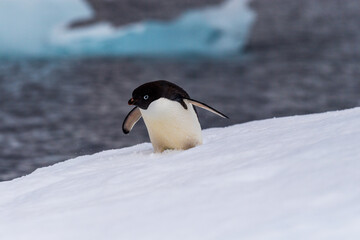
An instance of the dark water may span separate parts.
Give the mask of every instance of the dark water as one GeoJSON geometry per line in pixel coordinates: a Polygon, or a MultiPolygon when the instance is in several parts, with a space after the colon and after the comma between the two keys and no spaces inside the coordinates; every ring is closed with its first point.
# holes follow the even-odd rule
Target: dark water
{"type": "Polygon", "coordinates": [[[184,88],[194,98],[207,103],[230,116],[231,120],[225,120],[205,111],[199,110],[200,120],[203,128],[227,126],[252,120],[349,108],[360,106],[360,14],[360,2],[356,0],[341,1],[335,0],[320,1],[306,0],[253,0],[252,5],[259,15],[250,35],[246,55],[240,59],[188,61],[190,60],[115,59],[0,61],[0,180],[7,180],[29,173],[38,167],[47,165],[83,154],[89,154],[108,149],[118,148],[148,141],[146,131],[142,122],[138,124],[129,135],[123,135],[121,128],[122,121],[130,109],[127,103],[133,89],[144,82],[163,79],[175,82],[184,88]]]}
{"type": "MultiPolygon", "coordinates": [[[[322,111],[357,106],[360,98],[355,97],[360,88],[357,81],[327,83],[328,79],[312,79],[312,67],[306,64],[302,66],[304,74],[302,78],[282,79],[283,78],[269,79],[269,74],[259,69],[257,78],[250,77],[245,62],[253,61],[249,58],[244,60],[218,61],[200,61],[124,60],[99,59],[95,60],[72,60],[0,62],[0,177],[3,181],[28,173],[37,168],[80,155],[89,154],[108,149],[118,148],[148,141],[146,131],[142,122],[136,126],[130,135],[123,135],[121,128],[122,121],[130,109],[127,103],[133,89],[144,82],[159,79],[165,79],[175,82],[187,90],[192,97],[205,102],[230,116],[231,120],[224,120],[212,114],[199,110],[200,118],[203,128],[226,126],[253,120],[273,117],[322,111]]],[[[325,72],[331,71],[335,74],[337,68],[331,69],[324,68],[325,72]]],[[[287,64],[290,72],[291,67],[301,63],[287,64]]],[[[354,70],[358,68],[354,64],[354,70]]]]}

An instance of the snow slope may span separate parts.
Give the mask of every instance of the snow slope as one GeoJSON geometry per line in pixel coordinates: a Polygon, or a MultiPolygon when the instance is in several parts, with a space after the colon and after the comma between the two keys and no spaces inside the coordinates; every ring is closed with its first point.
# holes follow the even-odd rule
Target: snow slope
{"type": "Polygon", "coordinates": [[[169,151],[162,154],[153,154],[151,145],[147,143],[123,149],[107,151],[90,156],[80,157],[45,168],[40,169],[29,175],[12,181],[0,183],[0,239],[14,240],[29,239],[43,240],[48,239],[115,239],[260,239],[360,239],[360,107],[349,110],[252,122],[224,128],[204,130],[204,145],[185,151],[169,151]]]}

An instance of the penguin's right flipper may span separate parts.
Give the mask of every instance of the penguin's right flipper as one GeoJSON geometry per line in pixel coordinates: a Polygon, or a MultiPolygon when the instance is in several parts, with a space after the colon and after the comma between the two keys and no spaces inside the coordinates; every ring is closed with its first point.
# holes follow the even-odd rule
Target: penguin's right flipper
{"type": "Polygon", "coordinates": [[[138,107],[134,107],[129,113],[124,120],[122,127],[123,132],[126,134],[128,134],[132,129],[135,124],[139,121],[141,117],[141,113],[139,108],[138,107]]]}
{"type": "Polygon", "coordinates": [[[228,118],[226,119],[230,118],[226,116],[226,115],[211,107],[206,104],[193,99],[187,98],[183,98],[186,99],[188,101],[192,104],[198,107],[202,108],[215,114],[223,118],[228,118]]]}

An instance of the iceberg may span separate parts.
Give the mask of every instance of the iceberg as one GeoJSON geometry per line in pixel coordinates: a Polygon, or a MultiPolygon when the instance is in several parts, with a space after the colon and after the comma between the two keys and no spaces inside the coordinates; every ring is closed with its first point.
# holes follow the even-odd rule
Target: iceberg
{"type": "Polygon", "coordinates": [[[66,29],[67,25],[72,21],[79,18],[90,18],[93,14],[90,8],[80,0],[0,0],[0,57],[21,57],[26,56],[37,57],[54,55],[56,46],[54,37],[54,33],[59,29],[66,29]]]}
{"type": "Polygon", "coordinates": [[[150,143],[144,143],[126,148],[105,151],[94,155],[80,157],[37,170],[28,176],[0,183],[0,239],[75,240],[83,239],[92,240],[105,239],[109,240],[128,239],[193,239],[212,240],[265,239],[269,240],[288,239],[302,240],[307,239],[360,239],[360,185],[360,151],[360,107],[348,110],[257,121],[227,127],[204,130],[204,144],[185,151],[168,151],[161,154],[154,154],[150,143]]]}
{"type": "Polygon", "coordinates": [[[0,21],[5,24],[0,25],[0,57],[76,57],[109,56],[157,56],[172,57],[195,56],[211,56],[218,57],[238,54],[245,42],[247,34],[255,15],[248,6],[248,0],[229,0],[218,6],[188,11],[172,21],[147,21],[116,27],[105,21],[88,26],[74,29],[67,26],[75,20],[89,18],[94,14],[85,1],[79,0],[0,0],[0,21]]]}

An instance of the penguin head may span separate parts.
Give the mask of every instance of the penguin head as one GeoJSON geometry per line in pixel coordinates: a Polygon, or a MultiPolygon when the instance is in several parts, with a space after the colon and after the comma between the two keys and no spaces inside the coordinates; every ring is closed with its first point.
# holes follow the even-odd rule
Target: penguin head
{"type": "Polygon", "coordinates": [[[158,80],[160,81],[149,82],[142,85],[136,88],[132,94],[132,98],[128,102],[129,105],[134,105],[142,109],[146,110],[152,102],[160,98],[166,98],[172,100],[176,100],[182,97],[188,97],[188,95],[183,89],[176,85],[170,82],[163,80],[158,80]]]}
{"type": "Polygon", "coordinates": [[[152,102],[162,97],[162,92],[160,87],[156,86],[156,84],[151,84],[154,82],[150,82],[142,85],[135,89],[132,94],[132,97],[128,102],[129,105],[133,105],[137,106],[142,109],[147,109],[152,102]]]}

